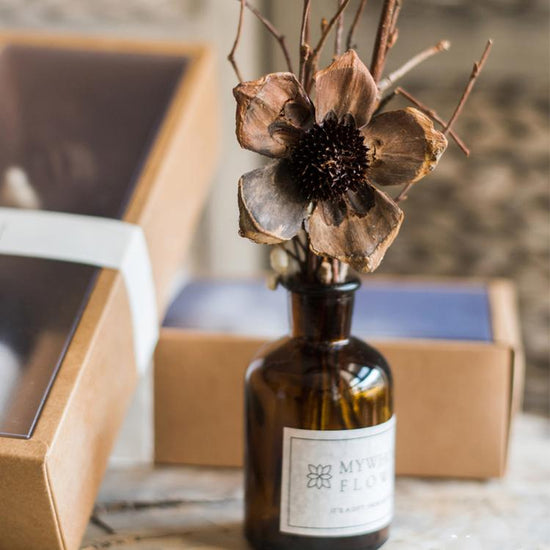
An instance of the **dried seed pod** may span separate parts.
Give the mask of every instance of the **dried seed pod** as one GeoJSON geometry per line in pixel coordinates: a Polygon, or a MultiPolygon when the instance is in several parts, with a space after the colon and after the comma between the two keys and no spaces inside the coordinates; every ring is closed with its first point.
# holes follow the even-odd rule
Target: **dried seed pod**
{"type": "Polygon", "coordinates": [[[319,274],[318,276],[321,283],[327,285],[331,284],[332,272],[332,267],[330,262],[324,259],[321,264],[319,270],[319,274]]]}
{"type": "Polygon", "coordinates": [[[281,276],[276,273],[272,272],[267,275],[266,283],[267,287],[271,290],[276,290],[280,282],[280,277],[281,276]]]}
{"type": "Polygon", "coordinates": [[[349,269],[349,264],[345,263],[340,263],[339,276],[339,278],[341,282],[346,281],[348,275],[349,269]]]}
{"type": "Polygon", "coordinates": [[[287,275],[290,266],[289,257],[286,251],[280,246],[275,246],[271,248],[270,257],[270,263],[272,268],[277,274],[282,275],[287,275]]]}

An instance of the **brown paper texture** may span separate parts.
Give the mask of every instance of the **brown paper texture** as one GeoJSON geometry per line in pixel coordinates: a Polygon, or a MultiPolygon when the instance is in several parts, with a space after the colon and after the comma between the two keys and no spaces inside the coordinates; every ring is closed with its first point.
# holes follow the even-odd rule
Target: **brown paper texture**
{"type": "MultiPolygon", "coordinates": [[[[502,476],[505,472],[509,425],[511,416],[513,364],[519,342],[515,331],[505,331],[495,322],[495,343],[459,341],[405,340],[370,341],[389,360],[395,380],[395,408],[397,419],[396,469],[399,475],[483,478],[502,476]]],[[[155,362],[155,454],[157,463],[180,463],[223,466],[242,466],[243,428],[243,387],[245,370],[264,340],[241,336],[205,333],[169,328],[162,330],[155,362]]],[[[501,280],[488,284],[492,311],[505,324],[512,327],[516,321],[512,285],[501,280]]],[[[516,376],[516,383],[521,384],[521,376],[516,376]]]]}

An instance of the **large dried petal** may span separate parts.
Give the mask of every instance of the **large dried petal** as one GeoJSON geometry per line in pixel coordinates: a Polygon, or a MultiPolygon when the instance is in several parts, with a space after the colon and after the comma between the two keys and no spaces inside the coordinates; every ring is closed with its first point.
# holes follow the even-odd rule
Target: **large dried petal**
{"type": "Polygon", "coordinates": [[[435,168],[440,157],[447,147],[447,141],[444,135],[435,129],[431,119],[416,109],[412,108],[382,113],[374,118],[363,131],[369,151],[369,166],[366,173],[368,180],[372,183],[380,185],[397,185],[416,182],[435,168]]]}
{"type": "Polygon", "coordinates": [[[283,162],[274,160],[265,167],[249,172],[242,176],[239,182],[239,191],[238,195],[240,216],[240,235],[261,244],[276,244],[291,239],[301,228],[302,223],[306,215],[307,205],[296,192],[295,186],[283,162]]]}
{"type": "Polygon", "coordinates": [[[329,112],[333,110],[340,120],[347,114],[352,115],[358,128],[364,126],[370,119],[375,107],[378,93],[377,87],[368,69],[362,62],[354,50],[348,50],[347,52],[335,59],[333,63],[325,69],[320,71],[315,75],[316,97],[316,119],[319,124],[329,112]]]}
{"type": "Polygon", "coordinates": [[[364,272],[371,272],[375,270],[382,260],[386,251],[392,243],[399,231],[404,215],[400,208],[384,193],[368,185],[368,193],[374,193],[374,205],[365,215],[354,211],[352,204],[348,202],[346,216],[338,226],[329,224],[318,205],[309,219],[309,230],[312,250],[317,254],[329,256],[350,264],[356,270],[364,272]]]}
{"type": "Polygon", "coordinates": [[[288,146],[294,143],[300,132],[291,131],[307,129],[313,123],[313,108],[310,101],[301,85],[292,73],[272,73],[256,81],[244,82],[235,87],[233,91],[237,103],[236,124],[236,134],[241,147],[272,157],[282,157],[286,155],[288,146]],[[287,126],[291,129],[286,133],[283,126],[287,126]]]}
{"type": "Polygon", "coordinates": [[[339,226],[345,218],[347,213],[347,207],[346,202],[342,199],[337,200],[332,200],[324,201],[319,203],[317,209],[322,217],[324,222],[326,225],[339,226]]]}

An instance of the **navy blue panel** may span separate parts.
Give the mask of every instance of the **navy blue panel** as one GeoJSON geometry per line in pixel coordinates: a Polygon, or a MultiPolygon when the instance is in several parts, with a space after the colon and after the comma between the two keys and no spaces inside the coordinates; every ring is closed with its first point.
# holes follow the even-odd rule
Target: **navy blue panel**
{"type": "MultiPolygon", "coordinates": [[[[353,329],[355,335],[367,337],[392,338],[413,338],[482,341],[493,341],[487,288],[482,285],[464,285],[449,283],[423,283],[366,281],[357,293],[353,329]]],[[[261,281],[195,281],[187,285],[172,305],[165,321],[166,326],[264,336],[280,336],[288,331],[286,291],[280,287],[276,292],[268,290],[261,281]]]]}

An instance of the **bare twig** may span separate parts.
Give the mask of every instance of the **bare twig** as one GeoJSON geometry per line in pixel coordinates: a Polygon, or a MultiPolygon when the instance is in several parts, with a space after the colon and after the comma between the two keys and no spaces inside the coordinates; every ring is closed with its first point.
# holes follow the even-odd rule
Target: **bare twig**
{"type": "Polygon", "coordinates": [[[339,4],[339,6],[335,14],[327,24],[315,48],[313,57],[318,58],[319,55],[332,29],[337,22],[349,3],[350,0],[342,0],[339,4]]]}
{"type": "MultiPolygon", "coordinates": [[[[397,87],[394,93],[401,95],[423,112],[439,124],[445,129],[446,123],[433,109],[431,109],[417,99],[401,87],[397,87]]],[[[452,129],[448,131],[449,135],[456,143],[466,156],[469,156],[470,152],[468,148],[455,132],[452,129]]]]}
{"type": "Polygon", "coordinates": [[[479,61],[474,63],[473,69],[462,96],[454,112],[445,127],[443,133],[450,133],[452,126],[460,114],[485,63],[487,59],[493,44],[492,40],[488,40],[484,51],[479,61]]]}
{"type": "Polygon", "coordinates": [[[106,533],[110,535],[112,535],[116,534],[116,531],[106,522],[96,515],[92,514],[90,518],[90,523],[94,524],[95,525],[101,529],[106,533]]]}
{"type": "Polygon", "coordinates": [[[302,242],[300,233],[298,233],[293,239],[299,246],[305,255],[307,251],[307,249],[306,245],[302,242]]]}
{"type": "Polygon", "coordinates": [[[236,62],[235,57],[235,53],[239,43],[241,35],[244,17],[245,0],[240,0],[240,10],[236,36],[234,42],[233,46],[227,58],[234,70],[240,83],[244,80],[236,62]]]}
{"type": "Polygon", "coordinates": [[[399,194],[392,200],[396,203],[398,203],[407,199],[407,194],[408,192],[414,184],[414,182],[409,182],[411,183],[406,184],[399,194]]]}
{"type": "Polygon", "coordinates": [[[306,271],[307,277],[310,282],[313,281],[318,265],[316,262],[316,258],[315,254],[311,250],[309,233],[306,233],[306,244],[307,248],[306,255],[306,271]]]}
{"type": "Polygon", "coordinates": [[[308,6],[304,5],[304,14],[305,16],[303,30],[303,36],[305,43],[309,43],[310,39],[310,22],[311,12],[310,14],[311,8],[311,0],[304,0],[304,4],[308,6]]]}
{"type": "Polygon", "coordinates": [[[322,262],[322,257],[318,256],[312,251],[311,246],[311,241],[310,236],[306,229],[306,223],[304,222],[302,226],[304,232],[305,240],[305,258],[306,268],[304,272],[305,278],[307,282],[311,283],[315,282],[316,276],[322,262]]]}
{"type": "Polygon", "coordinates": [[[300,266],[302,266],[301,255],[301,250],[297,243],[296,239],[294,237],[291,241],[294,251],[294,252],[296,256],[299,260],[300,266]]]}
{"type": "Polygon", "coordinates": [[[378,82],[382,76],[391,32],[395,32],[395,21],[394,14],[398,0],[385,0],[383,6],[376,37],[371,66],[371,73],[375,81],[378,82]]]}
{"type": "Polygon", "coordinates": [[[393,47],[396,42],[398,38],[398,34],[397,23],[399,16],[401,8],[401,0],[397,0],[394,10],[393,10],[388,39],[386,46],[386,57],[389,50],[393,47]]]}
{"type": "Polygon", "coordinates": [[[449,50],[450,46],[450,41],[442,40],[437,44],[420,52],[408,61],[398,69],[393,72],[385,78],[381,80],[378,86],[380,92],[383,92],[389,88],[398,80],[421,63],[436,54],[440,52],[449,50]]]}
{"type": "Polygon", "coordinates": [[[306,65],[304,73],[304,87],[308,93],[311,89],[313,76],[316,71],[318,59],[326,41],[332,29],[348,5],[350,0],[342,0],[334,16],[328,22],[322,23],[321,29],[322,29],[321,35],[317,44],[309,56],[306,65]]]}
{"type": "Polygon", "coordinates": [[[392,14],[392,18],[390,28],[390,33],[387,46],[388,51],[395,43],[397,41],[398,35],[397,23],[402,6],[402,0],[397,0],[395,7],[392,14]]]}
{"type": "Polygon", "coordinates": [[[378,115],[386,106],[397,94],[396,90],[393,90],[393,91],[389,93],[380,100],[373,115],[374,116],[378,115]]]}
{"type": "Polygon", "coordinates": [[[353,42],[353,36],[356,30],[357,26],[359,22],[367,0],[361,0],[355,14],[351,25],[349,29],[346,41],[346,47],[349,51],[349,49],[355,48],[355,44],[353,42]]]}
{"type": "Polygon", "coordinates": [[[291,59],[287,45],[285,36],[279,32],[275,26],[256,8],[247,1],[249,0],[245,0],[245,5],[257,18],[272,35],[278,43],[284,56],[287,66],[289,72],[294,72],[291,59]]]}
{"type": "MultiPolygon", "coordinates": [[[[334,50],[334,55],[338,56],[342,54],[342,43],[344,24],[344,13],[342,12],[339,16],[336,23],[335,41],[334,50]]],[[[339,8],[343,4],[343,0],[338,0],[339,8]]]]}
{"type": "Polygon", "coordinates": [[[287,248],[283,248],[283,249],[288,256],[292,258],[301,266],[302,266],[302,262],[298,255],[287,248]]]}
{"type": "Polygon", "coordinates": [[[299,77],[300,81],[304,86],[305,72],[306,64],[311,53],[309,45],[309,30],[310,14],[311,0],[304,0],[302,19],[300,37],[300,58],[299,77]]]}

